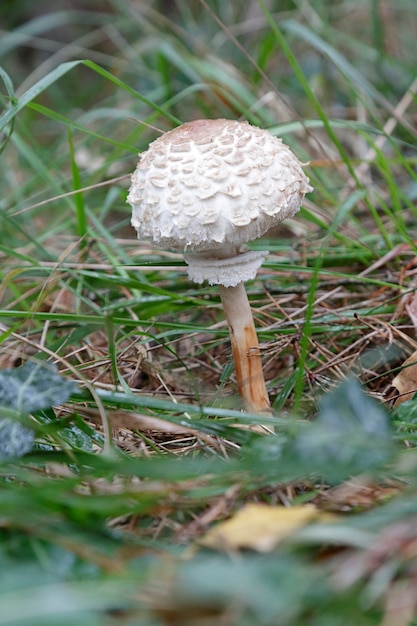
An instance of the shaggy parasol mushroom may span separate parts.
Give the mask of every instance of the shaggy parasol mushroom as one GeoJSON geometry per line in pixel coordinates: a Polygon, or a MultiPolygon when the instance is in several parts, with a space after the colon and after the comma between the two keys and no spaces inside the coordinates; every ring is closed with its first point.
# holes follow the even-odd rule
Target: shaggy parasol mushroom
{"type": "Polygon", "coordinates": [[[164,134],[151,144],[146,152],[142,153],[131,183],[128,200],[133,209],[132,223],[140,239],[149,239],[160,246],[184,253],[190,279],[199,284],[206,280],[211,284],[218,284],[230,332],[238,389],[247,411],[260,413],[271,411],[263,373],[258,340],[248,299],[243,282],[254,278],[268,251],[249,251],[245,244],[259,237],[282,220],[295,214],[299,209],[305,194],[312,190],[298,160],[287,146],[268,132],[244,122],[218,119],[188,122],[164,134]]]}

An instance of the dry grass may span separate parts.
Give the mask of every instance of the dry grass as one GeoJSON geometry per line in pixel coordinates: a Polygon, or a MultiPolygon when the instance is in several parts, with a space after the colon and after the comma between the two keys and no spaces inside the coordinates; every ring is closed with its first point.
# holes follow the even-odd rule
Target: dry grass
{"type": "Polygon", "coordinates": [[[16,583],[1,582],[2,624],[34,626],[52,620],[56,626],[138,624],[310,625],[411,626],[415,620],[415,472],[415,402],[399,404],[392,382],[407,357],[416,351],[416,149],[415,8],[413,2],[311,3],[194,3],[157,3],[111,2],[88,11],[76,4],[77,13],[43,12],[39,22],[28,5],[0,15],[9,32],[0,45],[3,115],[0,120],[3,172],[0,199],[0,372],[29,361],[56,363],[62,376],[78,385],[65,404],[33,412],[31,420],[37,444],[29,455],[1,463],[0,562],[16,583]],[[135,240],[125,199],[128,179],[140,152],[161,132],[196,117],[245,118],[284,138],[302,160],[315,188],[299,215],[253,246],[271,253],[248,292],[258,329],[267,384],[274,410],[274,437],[261,437],[246,428],[260,417],[242,413],[234,378],[228,333],[217,288],[190,284],[180,256],[135,240]],[[210,528],[250,502],[285,508],[313,502],[319,511],[338,515],[334,525],[322,520],[265,556],[237,550],[219,554],[201,549],[196,541],[210,528]],[[40,600],[37,613],[27,617],[11,592],[27,593],[27,606],[43,592],[54,598],[59,586],[61,614],[40,600]],[[365,388],[342,386],[354,378],[365,388]]]}

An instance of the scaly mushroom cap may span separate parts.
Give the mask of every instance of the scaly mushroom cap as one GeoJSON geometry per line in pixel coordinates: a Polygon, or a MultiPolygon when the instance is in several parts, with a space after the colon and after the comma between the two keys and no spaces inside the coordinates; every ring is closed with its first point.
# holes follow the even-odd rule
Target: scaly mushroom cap
{"type": "Polygon", "coordinates": [[[219,119],[215,120],[198,120],[186,123],[162,135],[141,156],[132,180],[127,200],[133,209],[132,223],[140,239],[149,239],[163,247],[179,251],[196,252],[231,246],[236,249],[242,244],[262,236],[267,230],[298,211],[305,194],[312,190],[300,162],[283,142],[266,131],[253,126],[246,122],[219,119]]]}

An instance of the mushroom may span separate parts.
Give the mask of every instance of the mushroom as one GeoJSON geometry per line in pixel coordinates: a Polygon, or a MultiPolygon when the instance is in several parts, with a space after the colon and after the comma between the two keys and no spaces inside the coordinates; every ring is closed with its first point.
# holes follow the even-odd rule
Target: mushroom
{"type": "Polygon", "coordinates": [[[238,389],[245,408],[249,412],[270,413],[270,404],[263,373],[258,340],[244,282],[254,278],[269,251],[250,251],[245,244],[262,236],[272,227],[298,211],[305,194],[312,189],[299,161],[285,144],[267,131],[243,122],[221,119],[191,121],[163,134],[142,154],[132,178],[127,201],[133,208],[132,222],[139,239],[149,239],[162,247],[183,253],[188,267],[189,278],[197,284],[207,280],[209,284],[218,285],[230,333],[238,389]]]}

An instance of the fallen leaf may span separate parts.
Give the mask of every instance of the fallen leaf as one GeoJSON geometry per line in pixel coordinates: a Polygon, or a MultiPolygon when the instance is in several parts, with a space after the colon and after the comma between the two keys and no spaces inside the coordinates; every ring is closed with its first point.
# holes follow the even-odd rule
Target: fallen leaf
{"type": "Polygon", "coordinates": [[[399,396],[394,402],[394,406],[397,406],[403,402],[411,400],[417,391],[417,350],[402,364],[402,368],[400,372],[393,380],[391,384],[394,388],[398,390],[399,396]]]}
{"type": "Polygon", "coordinates": [[[220,550],[250,549],[265,553],[273,550],[279,542],[286,538],[302,527],[320,518],[330,519],[330,515],[321,513],[314,505],[308,505],[288,507],[272,507],[261,504],[247,504],[238,511],[234,517],[210,529],[199,541],[203,546],[220,550]]]}
{"type": "Polygon", "coordinates": [[[354,509],[366,510],[386,502],[402,491],[405,487],[404,483],[398,480],[392,479],[387,479],[376,481],[369,476],[363,475],[358,477],[348,480],[332,488],[322,492],[318,497],[318,501],[321,509],[336,511],[350,511],[354,509]]]}
{"type": "Polygon", "coordinates": [[[414,330],[417,331],[417,292],[414,292],[411,298],[406,305],[406,310],[414,327],[414,330]]]}

